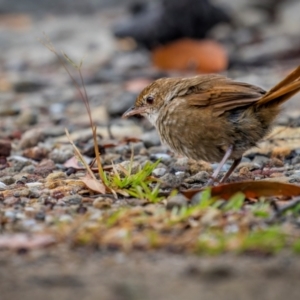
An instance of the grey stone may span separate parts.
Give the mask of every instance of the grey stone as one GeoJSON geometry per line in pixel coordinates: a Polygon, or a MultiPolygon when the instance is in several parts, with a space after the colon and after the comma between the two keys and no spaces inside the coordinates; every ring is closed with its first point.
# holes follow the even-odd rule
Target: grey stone
{"type": "Polygon", "coordinates": [[[59,200],[61,200],[67,204],[74,205],[76,205],[81,204],[82,200],[82,197],[79,195],[75,195],[77,194],[73,195],[66,196],[61,199],[59,200]]]}
{"type": "Polygon", "coordinates": [[[254,164],[258,164],[256,165],[260,166],[260,168],[264,166],[264,165],[270,161],[270,158],[262,155],[256,155],[253,161],[251,162],[254,164]]]}
{"type": "Polygon", "coordinates": [[[173,175],[175,174],[168,173],[161,177],[160,176],[160,180],[164,183],[162,183],[162,188],[172,187],[170,188],[179,187],[183,180],[183,174],[182,174],[179,176],[173,175]]]}
{"type": "Polygon", "coordinates": [[[62,148],[57,148],[52,151],[49,155],[49,158],[55,162],[56,163],[64,163],[74,155],[74,150],[71,148],[73,147],[60,147],[62,148]]]}
{"type": "Polygon", "coordinates": [[[42,130],[38,128],[34,128],[25,132],[22,137],[20,141],[20,145],[21,149],[23,149],[35,146],[41,141],[45,140],[45,136],[42,130]]]}
{"type": "Polygon", "coordinates": [[[153,130],[146,132],[142,135],[141,139],[143,140],[145,147],[149,148],[154,146],[158,146],[161,145],[160,137],[159,136],[156,129],[153,129],[153,130]]]}
{"type": "MultiPolygon", "coordinates": [[[[229,169],[231,165],[232,164],[225,163],[222,167],[221,172],[227,172],[229,169]]],[[[214,171],[215,170],[218,168],[219,164],[218,163],[215,163],[211,164],[211,165],[214,171]]]]}
{"type": "Polygon", "coordinates": [[[173,209],[175,207],[182,208],[180,207],[187,206],[188,202],[187,203],[188,199],[186,197],[181,194],[178,194],[178,195],[170,197],[167,201],[167,205],[166,206],[167,209],[173,209]]]}
{"type": "Polygon", "coordinates": [[[206,183],[209,178],[209,174],[208,173],[204,171],[200,171],[200,172],[190,177],[185,179],[184,181],[187,183],[191,184],[196,183],[206,183]]]}
{"type": "Polygon", "coordinates": [[[296,183],[300,182],[300,172],[298,171],[297,170],[294,174],[289,177],[287,178],[289,178],[289,182],[292,183],[296,183]]]}
{"type": "Polygon", "coordinates": [[[0,189],[6,189],[7,185],[3,182],[0,181],[0,189]]]}
{"type": "Polygon", "coordinates": [[[0,181],[6,185],[10,185],[14,183],[15,183],[15,179],[11,176],[3,176],[5,177],[1,177],[0,180],[0,181]]]}
{"type": "MultiPolygon", "coordinates": [[[[0,108],[0,116],[11,116],[18,115],[20,112],[20,107],[19,107],[14,104],[5,104],[7,105],[2,104],[0,108]]],[[[11,101],[13,101],[12,99],[11,101]]]]}
{"type": "Polygon", "coordinates": [[[156,177],[160,177],[164,175],[165,175],[166,171],[166,169],[164,168],[157,168],[153,170],[152,175],[154,175],[156,177]]]}
{"type": "Polygon", "coordinates": [[[159,146],[154,146],[149,148],[148,151],[150,155],[152,154],[156,154],[163,153],[168,154],[170,150],[167,146],[161,145],[159,146]]]}
{"type": "Polygon", "coordinates": [[[156,160],[161,160],[161,162],[166,163],[170,162],[171,160],[171,159],[170,155],[163,153],[155,153],[157,154],[152,154],[150,155],[150,159],[153,160],[158,161],[156,160]]]}
{"type": "Polygon", "coordinates": [[[22,168],[22,172],[30,174],[33,174],[34,173],[36,168],[35,167],[34,165],[27,165],[29,166],[24,166],[26,167],[22,168]]]}

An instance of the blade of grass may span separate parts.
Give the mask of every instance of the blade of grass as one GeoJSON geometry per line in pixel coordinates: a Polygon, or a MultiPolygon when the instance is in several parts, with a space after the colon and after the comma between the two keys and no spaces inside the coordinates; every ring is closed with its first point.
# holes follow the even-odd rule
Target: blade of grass
{"type": "MultiPolygon", "coordinates": [[[[79,93],[81,98],[83,101],[86,108],[88,114],[93,136],[95,153],[97,163],[97,167],[99,175],[103,183],[106,187],[108,189],[116,196],[116,194],[108,185],[107,179],[104,172],[101,162],[99,149],[97,141],[97,131],[96,127],[92,118],[91,111],[89,103],[89,99],[87,93],[84,81],[82,74],[81,69],[83,63],[83,59],[78,66],[66,53],[62,52],[64,59],[68,62],[78,71],[82,88],[82,90],[79,84],[71,73],[67,66],[65,62],[59,54],[45,33],[44,36],[44,40],[39,41],[50,51],[55,55],[60,63],[66,71],[71,79],[75,87],[79,93]],[[83,93],[82,91],[83,88],[83,93]]],[[[79,152],[77,148],[76,153],[79,152]]],[[[90,168],[88,168],[89,172],[90,174],[90,168]]],[[[91,177],[94,178],[94,176],[91,177]]]]}

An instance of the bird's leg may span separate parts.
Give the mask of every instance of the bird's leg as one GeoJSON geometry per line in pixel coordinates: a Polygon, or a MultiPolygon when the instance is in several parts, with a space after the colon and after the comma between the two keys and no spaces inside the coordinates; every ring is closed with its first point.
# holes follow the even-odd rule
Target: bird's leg
{"type": "MultiPolygon", "coordinates": [[[[227,150],[224,156],[216,169],[207,183],[206,186],[208,186],[212,185],[215,181],[219,173],[226,162],[231,155],[233,150],[233,146],[230,146],[227,150]]],[[[232,173],[231,167],[229,171],[228,171],[225,176],[229,173],[230,170],[231,170],[232,173]]]]}
{"type": "Polygon", "coordinates": [[[239,164],[241,162],[242,158],[240,158],[235,160],[234,160],[230,168],[226,173],[223,178],[222,178],[220,182],[223,183],[229,178],[231,174],[239,164]]]}

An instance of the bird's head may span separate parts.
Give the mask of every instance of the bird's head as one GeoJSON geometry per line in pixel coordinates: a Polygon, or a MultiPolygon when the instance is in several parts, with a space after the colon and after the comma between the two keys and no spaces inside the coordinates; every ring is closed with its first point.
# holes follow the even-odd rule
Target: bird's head
{"type": "Polygon", "coordinates": [[[126,118],[130,117],[134,115],[141,115],[146,117],[154,126],[159,115],[161,108],[167,104],[173,99],[178,96],[178,92],[180,89],[180,80],[177,78],[163,78],[155,81],[144,89],[139,95],[134,105],[125,112],[122,117],[126,118]]]}

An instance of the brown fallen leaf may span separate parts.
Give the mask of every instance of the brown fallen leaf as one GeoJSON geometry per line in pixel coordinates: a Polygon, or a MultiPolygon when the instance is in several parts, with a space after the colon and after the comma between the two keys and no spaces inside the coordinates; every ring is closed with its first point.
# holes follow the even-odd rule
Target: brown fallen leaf
{"type": "Polygon", "coordinates": [[[95,180],[93,177],[92,179],[88,173],[85,177],[82,177],[80,178],[82,182],[86,185],[86,187],[93,191],[103,194],[105,194],[106,190],[106,186],[101,182],[99,180],[95,180]]]}
{"type": "Polygon", "coordinates": [[[127,143],[131,143],[129,142],[134,143],[140,142],[143,140],[135,137],[126,137],[124,138],[120,141],[120,144],[127,143]]]}
{"type": "MultiPolygon", "coordinates": [[[[300,195],[300,186],[292,184],[272,181],[247,181],[243,182],[238,182],[225,184],[221,184],[217,186],[211,187],[211,197],[219,197],[225,200],[229,199],[238,192],[241,192],[245,194],[246,198],[255,198],[264,197],[279,196],[292,197],[300,195]]],[[[183,191],[182,194],[186,196],[189,200],[190,199],[199,192],[204,190],[205,188],[197,189],[183,191]]]]}

